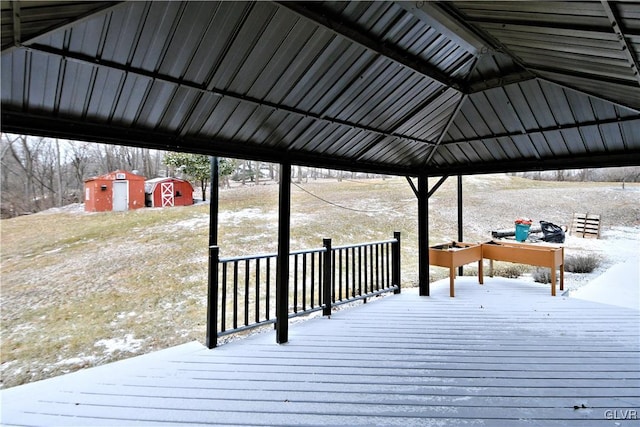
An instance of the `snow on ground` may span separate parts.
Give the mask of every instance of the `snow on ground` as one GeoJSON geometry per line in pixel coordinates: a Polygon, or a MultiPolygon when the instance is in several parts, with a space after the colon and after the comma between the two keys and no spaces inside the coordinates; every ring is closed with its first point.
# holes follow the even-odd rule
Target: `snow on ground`
{"type": "Polygon", "coordinates": [[[116,351],[127,352],[135,353],[140,347],[144,341],[143,339],[135,339],[133,334],[126,334],[124,338],[106,339],[101,340],[97,341],[94,345],[96,347],[102,346],[105,347],[104,353],[112,353],[116,351]]]}
{"type": "MultiPolygon", "coordinates": [[[[565,273],[565,295],[582,299],[636,309],[640,310],[640,227],[624,227],[620,226],[602,230],[600,239],[578,237],[567,234],[564,245],[565,249],[565,257],[592,254],[598,256],[601,261],[600,266],[590,273],[565,273]]],[[[522,279],[534,281],[529,274],[522,279]]]]}
{"type": "Polygon", "coordinates": [[[568,293],[571,297],[640,310],[640,294],[639,290],[640,286],[640,257],[637,255],[628,259],[624,262],[616,264],[605,272],[584,286],[575,291],[568,293]]]}
{"type": "MultiPolygon", "coordinates": [[[[591,273],[565,273],[565,289],[569,290],[571,294],[575,291],[587,285],[615,265],[623,263],[633,258],[637,259],[640,252],[640,227],[624,227],[620,226],[602,230],[600,239],[578,237],[567,234],[564,245],[565,249],[565,257],[593,254],[601,260],[599,267],[591,273]]],[[[638,280],[634,282],[638,287],[638,280]]]]}

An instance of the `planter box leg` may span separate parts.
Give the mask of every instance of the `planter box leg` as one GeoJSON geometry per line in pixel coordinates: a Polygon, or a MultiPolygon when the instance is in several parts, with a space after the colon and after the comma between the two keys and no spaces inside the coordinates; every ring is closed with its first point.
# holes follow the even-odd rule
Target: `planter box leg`
{"type": "Polygon", "coordinates": [[[456,275],[455,269],[452,265],[452,267],[450,267],[450,274],[449,272],[450,278],[450,297],[454,297],[455,295],[454,287],[454,283],[456,275]]]}

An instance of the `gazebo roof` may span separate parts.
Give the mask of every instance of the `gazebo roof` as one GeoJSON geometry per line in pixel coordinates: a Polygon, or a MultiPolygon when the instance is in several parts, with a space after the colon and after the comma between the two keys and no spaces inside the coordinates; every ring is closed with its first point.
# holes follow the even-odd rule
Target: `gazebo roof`
{"type": "Polygon", "coordinates": [[[568,2],[159,2],[2,1],[2,131],[317,166],[408,175],[442,175],[640,164],[640,3],[596,1],[568,2]]]}

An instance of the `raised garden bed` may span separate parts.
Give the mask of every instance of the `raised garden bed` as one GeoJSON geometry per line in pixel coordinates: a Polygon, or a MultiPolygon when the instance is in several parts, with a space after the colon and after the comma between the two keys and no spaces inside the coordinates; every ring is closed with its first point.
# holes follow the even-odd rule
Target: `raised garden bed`
{"type": "Polygon", "coordinates": [[[560,290],[564,289],[564,248],[560,246],[543,245],[511,242],[495,241],[492,241],[482,244],[482,258],[490,260],[490,267],[489,274],[493,277],[493,260],[502,261],[551,268],[551,295],[556,296],[556,270],[560,270],[560,290]]]}
{"type": "Polygon", "coordinates": [[[456,275],[455,268],[477,261],[478,263],[478,271],[479,283],[483,284],[482,248],[480,244],[458,242],[453,242],[429,247],[429,263],[432,265],[449,268],[450,288],[450,296],[455,297],[454,284],[456,275]]]}

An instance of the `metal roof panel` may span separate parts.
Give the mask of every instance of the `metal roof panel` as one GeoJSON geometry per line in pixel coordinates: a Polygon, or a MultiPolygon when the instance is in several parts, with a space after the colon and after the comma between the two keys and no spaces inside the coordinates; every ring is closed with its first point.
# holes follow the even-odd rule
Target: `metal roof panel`
{"type": "Polygon", "coordinates": [[[640,152],[640,82],[628,51],[640,51],[640,35],[634,32],[640,17],[640,6],[634,3],[568,2],[523,3],[507,2],[432,3],[424,7],[390,2],[269,3],[265,2],[133,2],[72,5],[53,1],[47,4],[21,3],[25,12],[22,23],[6,2],[2,4],[3,41],[27,36],[27,42],[2,50],[2,129],[155,147],[179,146],[189,150],[278,161],[285,156],[294,162],[399,173],[477,172],[544,165],[571,166],[614,161],[631,162],[640,152]],[[39,13],[55,26],[29,27],[39,13]]]}

